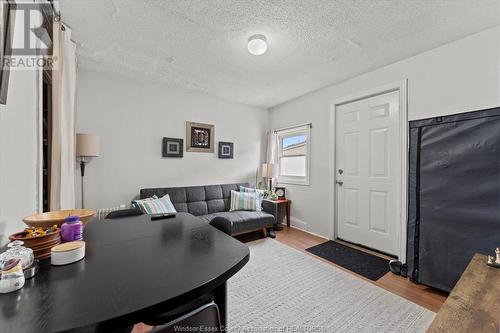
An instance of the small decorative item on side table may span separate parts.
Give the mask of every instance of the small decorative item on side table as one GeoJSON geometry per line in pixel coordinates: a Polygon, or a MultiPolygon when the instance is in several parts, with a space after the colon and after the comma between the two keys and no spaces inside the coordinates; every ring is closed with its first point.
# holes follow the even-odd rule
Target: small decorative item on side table
{"type": "Polygon", "coordinates": [[[496,256],[495,257],[491,256],[488,255],[488,258],[487,265],[492,267],[499,268],[500,268],[500,248],[496,248],[495,252],[496,256]]]}
{"type": "Polygon", "coordinates": [[[279,200],[285,200],[286,198],[286,191],[284,187],[275,187],[275,192],[277,195],[279,200]]]}

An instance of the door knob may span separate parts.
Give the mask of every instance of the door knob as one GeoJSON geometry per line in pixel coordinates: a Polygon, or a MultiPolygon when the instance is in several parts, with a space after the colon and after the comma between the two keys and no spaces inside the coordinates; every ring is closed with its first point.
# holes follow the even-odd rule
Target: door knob
{"type": "Polygon", "coordinates": [[[338,172],[339,174],[343,174],[343,169],[339,169],[338,172]]]}
{"type": "Polygon", "coordinates": [[[343,181],[336,181],[336,183],[340,186],[344,185],[343,184],[343,181]]]}

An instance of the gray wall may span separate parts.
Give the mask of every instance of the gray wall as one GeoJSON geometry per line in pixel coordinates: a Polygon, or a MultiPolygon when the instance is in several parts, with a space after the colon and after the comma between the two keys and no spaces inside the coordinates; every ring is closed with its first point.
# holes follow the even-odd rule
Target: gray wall
{"type": "MultiPolygon", "coordinates": [[[[128,204],[142,187],[180,186],[240,182],[255,183],[255,172],[265,156],[268,114],[267,110],[227,101],[202,94],[153,83],[140,81],[109,74],[79,68],[77,88],[77,132],[91,133],[99,135],[101,156],[92,160],[86,170],[86,206],[95,208],[112,207],[122,204],[128,204]],[[161,147],[162,137],[186,138],[185,121],[191,121],[214,124],[216,136],[216,148],[218,140],[234,142],[234,160],[217,159],[217,148],[215,154],[184,152],[183,159],[161,158],[161,147]]],[[[77,169],[77,207],[80,202],[80,171],[77,169]]]]}
{"type": "Polygon", "coordinates": [[[287,189],[287,195],[293,202],[292,207],[293,225],[330,238],[333,230],[333,221],[329,213],[333,201],[329,196],[329,151],[334,148],[329,145],[330,128],[329,124],[331,103],[336,99],[369,90],[386,84],[408,79],[408,115],[411,120],[488,108],[500,105],[500,26],[493,28],[371,72],[362,75],[338,84],[330,86],[270,109],[270,122],[272,129],[309,122],[313,123],[311,134],[311,186],[284,185],[287,189]]]}

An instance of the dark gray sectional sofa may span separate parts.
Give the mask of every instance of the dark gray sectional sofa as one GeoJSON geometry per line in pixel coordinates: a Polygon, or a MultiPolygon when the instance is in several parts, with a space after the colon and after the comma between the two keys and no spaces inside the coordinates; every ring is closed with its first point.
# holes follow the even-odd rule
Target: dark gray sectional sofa
{"type": "Polygon", "coordinates": [[[239,186],[249,187],[248,183],[241,183],[239,184],[229,184],[198,186],[161,188],[148,188],[140,190],[140,198],[143,199],[156,195],[159,197],[169,194],[171,201],[178,212],[186,212],[196,216],[209,223],[213,218],[220,216],[225,218],[231,222],[231,234],[235,235],[257,230],[264,230],[273,226],[276,222],[278,218],[278,214],[277,205],[272,202],[263,200],[263,211],[229,211],[230,207],[231,190],[239,191],[239,186]]]}

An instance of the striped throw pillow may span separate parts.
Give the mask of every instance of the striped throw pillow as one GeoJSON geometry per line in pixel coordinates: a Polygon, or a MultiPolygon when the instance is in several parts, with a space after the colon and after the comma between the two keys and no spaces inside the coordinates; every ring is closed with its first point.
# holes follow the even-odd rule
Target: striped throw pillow
{"type": "Polygon", "coordinates": [[[235,191],[231,191],[231,196],[230,211],[244,210],[249,211],[257,211],[257,206],[256,193],[239,192],[235,191]]]}
{"type": "Polygon", "coordinates": [[[246,187],[242,186],[239,186],[240,192],[252,193],[256,193],[257,207],[257,211],[261,211],[262,209],[262,201],[264,198],[264,190],[253,188],[246,187]]]}
{"type": "Polygon", "coordinates": [[[140,200],[134,200],[132,205],[139,207],[144,214],[159,214],[172,213],[176,213],[176,210],[172,203],[168,194],[159,199],[156,195],[151,198],[148,198],[140,200]]]}

